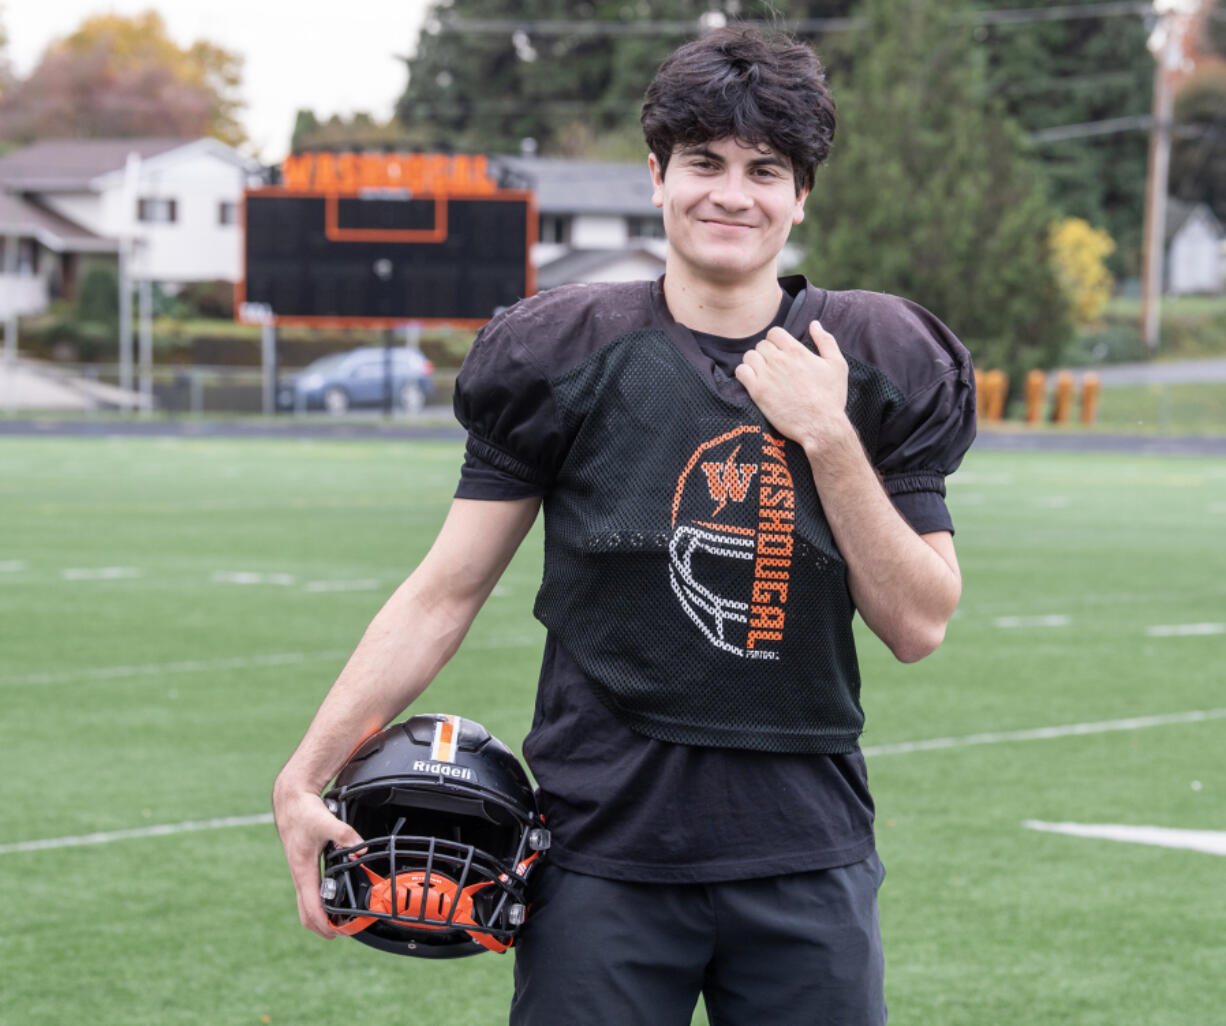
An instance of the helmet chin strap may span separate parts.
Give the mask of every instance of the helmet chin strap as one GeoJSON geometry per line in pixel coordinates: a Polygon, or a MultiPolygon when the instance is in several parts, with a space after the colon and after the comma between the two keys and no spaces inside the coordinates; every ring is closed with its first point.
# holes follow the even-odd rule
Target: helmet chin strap
{"type": "Polygon", "coordinates": [[[353,936],[387,915],[396,917],[385,922],[408,929],[447,930],[453,925],[463,928],[474,941],[491,951],[504,952],[511,946],[482,931],[473,916],[473,897],[479,890],[493,885],[491,881],[483,881],[460,890],[454,881],[439,872],[413,871],[395,874],[394,905],[392,879],[382,877],[364,864],[359,867],[365,872],[371,884],[366,907],[382,916],[357,916],[342,925],[333,925],[342,935],[353,936]],[[410,922],[401,921],[401,917],[414,920],[410,922]]]}

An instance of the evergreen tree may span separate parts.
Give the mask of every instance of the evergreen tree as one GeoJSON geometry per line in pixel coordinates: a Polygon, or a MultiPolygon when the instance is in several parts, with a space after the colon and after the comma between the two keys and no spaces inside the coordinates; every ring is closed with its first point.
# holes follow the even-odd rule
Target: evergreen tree
{"type": "MultiPolygon", "coordinates": [[[[1108,13],[1101,17],[1042,19],[979,25],[973,34],[986,56],[989,87],[1011,117],[1026,133],[1151,113],[1154,62],[1146,47],[1147,27],[1139,13],[1108,13]]],[[[1106,231],[1118,242],[1112,266],[1117,273],[1135,277],[1139,272],[1149,134],[1138,128],[1099,135],[1090,135],[1038,143],[1035,149],[1047,172],[1051,200],[1065,216],[1080,217],[1106,231]]],[[[1016,5],[1013,0],[973,0],[978,9],[995,10],[1016,5]]],[[[1064,0],[1048,0],[1043,6],[1061,6],[1064,0]]],[[[1107,3],[1111,0],[1080,0],[1086,3],[1107,3]]]]}
{"type": "Polygon", "coordinates": [[[965,22],[957,22],[955,0],[867,0],[861,11],[869,26],[841,45],[854,47],[854,63],[835,91],[840,124],[829,164],[820,170],[798,238],[808,251],[804,269],[817,284],[830,288],[863,288],[901,294],[933,310],[966,342],[981,367],[1001,367],[1017,382],[1027,369],[1054,364],[1071,333],[1070,310],[1048,258],[1048,232],[1055,215],[1045,194],[1041,169],[1028,153],[1024,137],[988,92],[984,53],[965,22]]]}
{"type": "Polygon", "coordinates": [[[1175,99],[1174,118],[1177,128],[1171,151],[1170,176],[1170,194],[1188,203],[1206,202],[1219,219],[1226,223],[1226,65],[1214,62],[1199,70],[1185,85],[1175,99]]]}

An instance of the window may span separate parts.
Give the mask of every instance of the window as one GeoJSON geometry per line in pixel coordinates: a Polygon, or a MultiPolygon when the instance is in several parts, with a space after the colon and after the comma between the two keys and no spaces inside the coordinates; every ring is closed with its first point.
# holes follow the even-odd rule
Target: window
{"type": "Polygon", "coordinates": [[[234,225],[238,223],[238,207],[237,203],[229,201],[221,201],[218,205],[218,224],[223,226],[230,225],[234,225]]]}
{"type": "Polygon", "coordinates": [[[13,254],[9,253],[6,248],[9,242],[9,238],[0,238],[0,274],[10,274],[10,259],[13,263],[12,273],[23,276],[29,276],[37,273],[39,268],[39,248],[32,238],[19,238],[13,254]]]}
{"type": "Polygon", "coordinates": [[[568,219],[555,215],[543,215],[539,218],[538,241],[544,243],[569,243],[569,224],[568,219]]]}
{"type": "Polygon", "coordinates": [[[139,198],[138,203],[137,219],[143,223],[155,223],[168,224],[177,222],[177,201],[173,199],[151,198],[139,198]]]}
{"type": "Polygon", "coordinates": [[[664,238],[664,230],[662,217],[633,217],[628,219],[628,233],[631,238],[664,238]]]}

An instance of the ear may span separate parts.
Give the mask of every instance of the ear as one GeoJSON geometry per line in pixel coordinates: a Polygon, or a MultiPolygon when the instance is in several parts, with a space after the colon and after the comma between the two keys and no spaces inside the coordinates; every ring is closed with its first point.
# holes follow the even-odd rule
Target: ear
{"type": "Polygon", "coordinates": [[[805,188],[798,194],[793,215],[793,225],[798,225],[804,220],[804,205],[810,190],[805,188]]]}
{"type": "Polygon", "coordinates": [[[663,172],[654,153],[649,153],[648,164],[653,186],[652,202],[655,207],[663,208],[663,172]]]}

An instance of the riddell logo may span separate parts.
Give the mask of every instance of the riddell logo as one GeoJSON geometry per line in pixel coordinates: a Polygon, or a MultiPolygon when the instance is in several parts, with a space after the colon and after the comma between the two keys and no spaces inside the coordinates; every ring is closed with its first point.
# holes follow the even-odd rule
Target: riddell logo
{"type": "Polygon", "coordinates": [[[702,444],[695,450],[679,478],[673,504],[670,549],[670,578],[673,589],[689,617],[714,646],[751,659],[777,659],[786,628],[786,610],[793,544],[795,492],[785,453],[785,442],[754,425],[744,425],[702,444]]]}
{"type": "Polygon", "coordinates": [[[413,764],[413,771],[442,775],[456,779],[468,780],[473,779],[473,773],[471,769],[447,763],[428,762],[424,760],[415,760],[413,764]]]}

